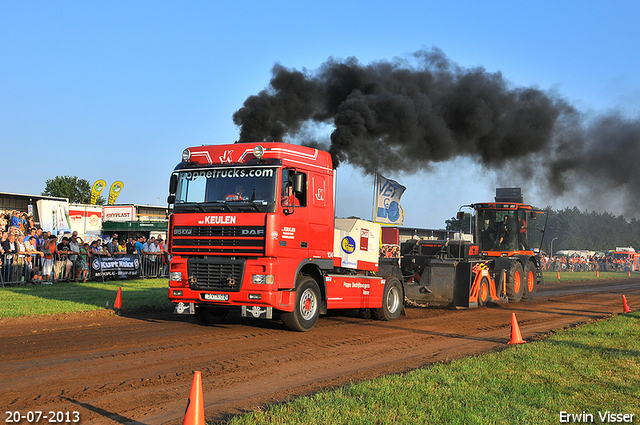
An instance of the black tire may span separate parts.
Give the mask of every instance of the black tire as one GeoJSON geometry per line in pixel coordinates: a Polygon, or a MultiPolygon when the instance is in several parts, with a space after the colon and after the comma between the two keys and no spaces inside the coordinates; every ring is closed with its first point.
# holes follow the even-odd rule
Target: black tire
{"type": "Polygon", "coordinates": [[[372,317],[372,313],[371,309],[367,308],[363,308],[359,309],[359,314],[361,318],[367,319],[371,319],[372,317]]]}
{"type": "Polygon", "coordinates": [[[222,324],[224,320],[228,314],[229,310],[224,308],[220,308],[205,306],[200,305],[196,304],[195,309],[195,317],[200,323],[207,324],[222,324]]]}
{"type": "Polygon", "coordinates": [[[480,287],[478,293],[478,307],[483,307],[487,305],[489,298],[489,281],[487,277],[482,277],[480,284],[480,287]]]}
{"type": "Polygon", "coordinates": [[[519,261],[515,261],[507,272],[507,293],[508,301],[511,303],[519,302],[522,298],[524,290],[523,279],[523,269],[521,264],[519,261]]]}
{"type": "Polygon", "coordinates": [[[524,269],[523,282],[524,289],[522,297],[522,302],[529,302],[534,300],[537,290],[536,275],[536,271],[535,266],[533,262],[529,261],[526,265],[524,269]]]}
{"type": "Polygon", "coordinates": [[[387,279],[383,293],[382,302],[382,308],[372,309],[372,312],[375,319],[387,321],[396,319],[401,315],[404,300],[402,287],[399,280],[394,277],[387,279]]]}
{"type": "Polygon", "coordinates": [[[307,276],[299,277],[296,283],[296,299],[293,312],[282,312],[281,318],[286,327],[293,331],[305,332],[313,328],[318,319],[320,310],[320,291],[317,282],[312,278],[307,276]]]}

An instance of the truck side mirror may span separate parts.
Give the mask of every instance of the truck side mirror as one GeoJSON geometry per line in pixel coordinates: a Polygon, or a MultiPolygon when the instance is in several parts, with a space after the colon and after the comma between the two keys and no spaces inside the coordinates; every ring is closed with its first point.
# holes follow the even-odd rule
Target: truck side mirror
{"type": "Polygon", "coordinates": [[[457,216],[456,216],[458,220],[462,220],[464,217],[464,212],[460,211],[458,213],[457,211],[457,216]]]}
{"type": "MultiPolygon", "coordinates": [[[[170,195],[174,195],[176,193],[178,181],[178,177],[176,174],[172,174],[170,178],[169,191],[170,195]]],[[[175,203],[173,202],[168,202],[171,203],[175,203]]],[[[175,198],[174,196],[174,200],[175,202],[175,198]]]]}
{"type": "Polygon", "coordinates": [[[167,199],[167,204],[171,205],[174,204],[175,204],[175,195],[171,194],[173,195],[169,195],[167,199]]]}
{"type": "Polygon", "coordinates": [[[293,191],[296,193],[303,193],[306,185],[305,179],[306,175],[303,173],[295,173],[293,177],[293,191]]]}

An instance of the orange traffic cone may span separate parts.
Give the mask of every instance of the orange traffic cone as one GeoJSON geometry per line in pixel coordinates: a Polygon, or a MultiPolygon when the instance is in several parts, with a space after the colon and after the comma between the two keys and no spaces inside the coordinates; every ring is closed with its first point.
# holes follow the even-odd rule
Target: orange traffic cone
{"type": "Polygon", "coordinates": [[[202,389],[201,372],[199,371],[195,371],[185,414],[183,421],[183,425],[205,425],[205,418],[204,413],[202,389]]]}
{"type": "Polygon", "coordinates": [[[600,277],[599,272],[599,270],[596,270],[596,278],[599,278],[600,277]]]}
{"type": "Polygon", "coordinates": [[[559,271],[557,271],[557,280],[561,280],[559,271]]]}
{"type": "Polygon", "coordinates": [[[122,303],[121,286],[118,290],[116,298],[114,304],[114,308],[117,309],[121,309],[122,307],[122,303]]]}
{"type": "Polygon", "coordinates": [[[512,313],[511,326],[511,340],[507,343],[510,344],[518,344],[527,343],[522,338],[518,323],[517,322],[515,313],[512,313]]]}
{"type": "Polygon", "coordinates": [[[628,269],[628,277],[631,277],[630,269],[628,269]]]}
{"type": "Polygon", "coordinates": [[[628,305],[627,302],[625,295],[622,295],[623,305],[623,313],[627,313],[631,312],[631,310],[628,305]]]}

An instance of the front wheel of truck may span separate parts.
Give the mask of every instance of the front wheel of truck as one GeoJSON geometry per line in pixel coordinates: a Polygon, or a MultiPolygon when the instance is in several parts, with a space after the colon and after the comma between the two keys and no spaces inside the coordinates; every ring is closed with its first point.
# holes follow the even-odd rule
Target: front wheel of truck
{"type": "Polygon", "coordinates": [[[285,326],[291,330],[305,332],[313,328],[317,321],[319,316],[320,306],[320,291],[317,283],[313,278],[306,276],[298,277],[296,288],[296,299],[293,312],[282,312],[281,318],[285,326]]]}

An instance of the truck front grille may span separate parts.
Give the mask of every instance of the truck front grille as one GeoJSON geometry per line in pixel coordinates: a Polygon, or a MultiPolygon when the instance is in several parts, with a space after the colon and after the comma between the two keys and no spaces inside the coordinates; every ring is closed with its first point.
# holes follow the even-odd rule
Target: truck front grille
{"type": "Polygon", "coordinates": [[[189,281],[191,289],[198,290],[209,290],[231,292],[238,292],[241,288],[245,265],[245,259],[207,258],[191,258],[187,262],[189,281]]]}
{"type": "Polygon", "coordinates": [[[177,226],[172,229],[171,253],[181,255],[219,255],[242,256],[263,256],[265,252],[265,226],[177,226]]]}

